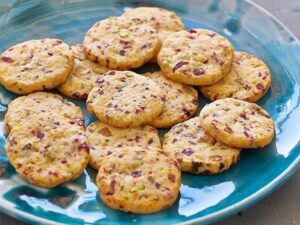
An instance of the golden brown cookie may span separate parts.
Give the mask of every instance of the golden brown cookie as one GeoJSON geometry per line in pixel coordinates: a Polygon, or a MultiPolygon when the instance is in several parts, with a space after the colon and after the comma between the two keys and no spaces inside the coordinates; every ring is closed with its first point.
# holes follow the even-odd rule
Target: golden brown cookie
{"type": "Polygon", "coordinates": [[[200,89],[203,95],[207,98],[212,101],[229,97],[246,101],[250,102],[254,102],[258,100],[265,95],[269,88],[271,84],[271,77],[269,69],[267,65],[260,59],[258,57],[245,52],[235,52],[234,58],[233,65],[229,74],[228,74],[216,83],[208,86],[201,86],[200,89]]]}
{"type": "Polygon", "coordinates": [[[95,85],[97,79],[99,79],[109,68],[104,67],[97,63],[92,62],[86,58],[83,50],[83,46],[79,44],[71,46],[74,56],[74,63],[73,68],[70,74],[64,83],[58,87],[59,91],[65,95],[72,98],[77,99],[87,99],[89,93],[95,85]]]}
{"type": "Polygon", "coordinates": [[[158,62],[163,73],[168,79],[178,82],[194,85],[209,85],[217,82],[229,72],[233,61],[234,52],[232,44],[224,37],[212,31],[200,29],[191,29],[186,31],[179,31],[170,35],[164,43],[158,55],[158,62]]]}
{"type": "Polygon", "coordinates": [[[230,147],[216,140],[205,132],[201,126],[199,117],[196,117],[182,123],[176,125],[169,131],[165,134],[162,148],[176,158],[180,165],[182,171],[197,174],[215,174],[220,173],[228,169],[239,160],[240,149],[230,147]]]}
{"type": "Polygon", "coordinates": [[[111,208],[127,212],[148,214],[163,210],[170,207],[176,200],[178,195],[181,182],[181,175],[178,163],[167,153],[157,148],[139,147],[126,147],[119,151],[118,151],[107,157],[100,167],[96,180],[102,202],[111,208]]]}
{"type": "Polygon", "coordinates": [[[0,81],[3,86],[10,91],[19,94],[28,94],[37,91],[53,89],[63,83],[69,75],[73,65],[73,55],[68,45],[58,39],[43,39],[39,40],[29,40],[11,47],[2,54],[0,58],[0,81]]]}
{"type": "Polygon", "coordinates": [[[124,128],[126,129],[112,127],[112,126],[96,121],[88,126],[86,130],[86,134],[90,144],[90,158],[89,165],[97,171],[101,165],[103,160],[109,155],[121,148],[125,147],[136,146],[144,146],[161,148],[161,145],[157,130],[152,127],[147,125],[136,128],[124,128]]]}
{"type": "Polygon", "coordinates": [[[87,109],[92,113],[102,122],[116,127],[123,128],[129,127],[133,128],[150,122],[158,116],[163,111],[164,103],[161,99],[163,95],[160,87],[155,82],[150,79],[130,71],[107,71],[104,75],[98,82],[98,86],[93,89],[88,96],[87,105],[87,109]]]}
{"type": "Polygon", "coordinates": [[[157,32],[153,28],[138,21],[122,17],[110,17],[97,23],[90,28],[85,37],[83,43],[85,52],[88,58],[93,61],[97,61],[102,65],[111,69],[124,70],[140,67],[152,58],[157,51],[159,43],[157,32]]]}
{"type": "Polygon", "coordinates": [[[180,122],[184,121],[188,119],[195,114],[198,108],[198,92],[194,88],[184,84],[177,83],[173,81],[167,79],[163,76],[161,72],[155,72],[151,73],[147,73],[143,75],[151,79],[157,83],[161,88],[164,94],[162,99],[165,104],[162,112],[159,116],[149,123],[152,126],[159,128],[166,128],[171,127],[176,124],[180,122]]]}
{"type": "Polygon", "coordinates": [[[241,148],[262,148],[269,144],[274,139],[275,127],[274,122],[267,112],[256,104],[231,98],[226,98],[215,101],[205,106],[200,113],[200,117],[201,125],[205,131],[216,139],[230,146],[241,148]]]}

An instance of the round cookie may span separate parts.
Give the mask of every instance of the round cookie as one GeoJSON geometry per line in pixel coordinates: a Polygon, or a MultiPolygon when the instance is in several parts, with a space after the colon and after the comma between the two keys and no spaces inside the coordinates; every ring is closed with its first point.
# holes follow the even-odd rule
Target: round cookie
{"type": "Polygon", "coordinates": [[[89,165],[97,171],[100,167],[104,158],[121,148],[125,147],[136,146],[144,146],[161,148],[161,145],[157,130],[152,127],[147,125],[136,128],[130,128],[126,129],[116,128],[106,124],[96,121],[88,126],[86,130],[86,134],[90,144],[90,158],[89,165]]]}
{"type": "Polygon", "coordinates": [[[10,133],[6,143],[6,150],[9,161],[15,168],[18,174],[24,178],[29,182],[40,187],[51,188],[63,183],[73,180],[81,175],[89,160],[89,148],[83,125],[72,124],[63,117],[54,114],[46,113],[41,113],[32,116],[22,123],[13,129],[10,133]]]}
{"type": "Polygon", "coordinates": [[[254,102],[258,100],[265,95],[269,88],[271,84],[271,77],[270,72],[268,67],[262,60],[255,56],[245,52],[235,52],[233,64],[230,72],[219,81],[217,83],[207,86],[201,86],[200,89],[205,97],[212,101],[229,97],[250,102],[254,102]]]}
{"type": "Polygon", "coordinates": [[[142,23],[147,24],[154,28],[157,31],[159,39],[159,46],[158,50],[155,55],[150,61],[151,62],[157,62],[156,57],[162,45],[162,44],[170,34],[177,31],[184,30],[184,25],[180,18],[175,14],[177,13],[162,8],[152,7],[138,7],[129,10],[125,12],[122,16],[133,19],[137,21],[141,21],[142,23]]]}
{"type": "Polygon", "coordinates": [[[162,99],[165,103],[162,113],[159,116],[149,123],[152,126],[159,128],[166,128],[171,127],[176,124],[180,122],[184,121],[188,119],[196,113],[198,106],[198,92],[194,88],[184,84],[174,82],[165,78],[161,72],[155,72],[151,73],[147,73],[143,75],[147,77],[154,81],[160,86],[164,93],[164,95],[162,99]]]}
{"type": "Polygon", "coordinates": [[[201,126],[199,117],[196,117],[182,123],[176,125],[169,131],[165,134],[163,144],[163,149],[171,155],[175,157],[179,163],[182,171],[197,174],[215,174],[220,173],[230,168],[231,165],[235,164],[238,160],[240,152],[240,149],[230,147],[219,142],[205,132],[201,126]]]}
{"type": "Polygon", "coordinates": [[[166,77],[174,81],[194,85],[207,85],[215,83],[227,74],[230,70],[233,60],[234,52],[232,44],[224,37],[212,31],[200,29],[193,29],[185,31],[181,31],[171,34],[164,43],[158,55],[158,62],[163,73],[166,77]]]}
{"type": "Polygon", "coordinates": [[[102,76],[102,74],[109,70],[107,68],[102,66],[87,59],[85,55],[83,50],[83,46],[79,44],[71,46],[74,56],[74,63],[73,68],[70,74],[64,83],[58,87],[59,91],[65,95],[72,98],[77,99],[87,99],[89,93],[95,85],[96,80],[102,76]]]}
{"type": "Polygon", "coordinates": [[[126,147],[114,153],[108,157],[103,162],[98,172],[96,180],[102,202],[111,208],[127,212],[148,214],[169,208],[176,200],[178,195],[181,182],[181,175],[179,166],[177,162],[165,152],[160,149],[144,147],[126,147]]]}
{"type": "Polygon", "coordinates": [[[28,94],[37,91],[53,89],[63,83],[69,75],[73,65],[73,55],[68,45],[58,39],[42,39],[40,40],[29,40],[11,47],[2,54],[0,58],[0,82],[9,91],[19,94],[28,94]]]}
{"type": "Polygon", "coordinates": [[[5,115],[5,128],[7,132],[8,132],[19,124],[24,122],[28,120],[28,117],[34,114],[35,115],[46,112],[51,112],[51,113],[63,116],[68,119],[73,123],[84,124],[83,115],[81,109],[70,102],[64,99],[60,95],[44,92],[36,92],[25,96],[19,97],[12,101],[8,106],[7,111],[5,115]]]}
{"type": "Polygon", "coordinates": [[[210,135],[216,139],[230,146],[241,148],[261,148],[269,144],[272,140],[274,136],[275,128],[274,122],[267,112],[256,104],[254,103],[250,103],[240,100],[229,98],[217,100],[205,106],[200,113],[200,119],[203,129],[210,135]]]}
{"type": "Polygon", "coordinates": [[[98,80],[98,86],[93,89],[88,96],[87,105],[88,111],[95,115],[100,121],[113,126],[121,128],[132,127],[137,127],[143,124],[147,124],[157,117],[162,111],[165,103],[161,99],[163,96],[161,88],[156,83],[150,79],[130,71],[107,71],[101,79],[98,80]]]}
{"type": "Polygon", "coordinates": [[[90,28],[85,37],[83,43],[85,52],[88,58],[93,61],[97,61],[102,65],[111,69],[124,70],[140,67],[152,58],[157,51],[159,43],[157,32],[153,28],[138,21],[122,17],[110,17],[97,23],[90,28]]]}

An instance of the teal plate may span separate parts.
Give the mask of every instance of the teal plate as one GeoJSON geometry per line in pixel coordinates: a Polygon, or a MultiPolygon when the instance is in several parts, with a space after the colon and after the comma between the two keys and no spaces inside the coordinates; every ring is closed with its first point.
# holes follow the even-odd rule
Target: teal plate
{"type": "MultiPolygon", "coordinates": [[[[154,224],[189,224],[194,223],[205,224],[219,220],[251,205],[271,192],[288,178],[298,168],[300,160],[299,154],[300,150],[299,142],[300,128],[299,88],[300,80],[300,47],[299,42],[289,30],[270,14],[250,1],[228,0],[171,1],[165,0],[122,1],[118,0],[87,1],[81,0],[55,0],[51,1],[31,0],[0,1],[0,50],[2,51],[12,45],[25,40],[37,38],[54,37],[60,38],[70,44],[81,42],[86,31],[95,22],[111,15],[119,15],[128,8],[144,5],[158,6],[176,11],[183,20],[187,28],[207,28],[218,32],[229,38],[237,50],[241,50],[256,54],[266,61],[272,71],[273,81],[270,91],[257,103],[269,111],[276,124],[276,137],[270,145],[262,150],[242,151],[240,162],[227,172],[214,176],[199,176],[184,174],[179,198],[172,208],[152,215],[136,215],[112,210],[108,208],[100,201],[94,181],[96,173],[88,168],[81,177],[72,183],[49,190],[41,189],[30,185],[16,175],[15,171],[7,162],[5,151],[5,136],[3,132],[3,119],[7,104],[17,96],[10,93],[0,86],[1,118],[0,156],[1,162],[0,169],[6,171],[4,176],[0,177],[0,209],[7,214],[28,222],[38,224],[70,224],[74,225],[83,224],[139,224],[143,225],[154,224]]],[[[74,101],[84,109],[87,124],[94,119],[91,115],[87,114],[84,102],[74,101]]],[[[200,101],[200,108],[207,102],[201,96],[200,101]]],[[[142,70],[153,70],[153,66],[145,66],[142,70]]]]}

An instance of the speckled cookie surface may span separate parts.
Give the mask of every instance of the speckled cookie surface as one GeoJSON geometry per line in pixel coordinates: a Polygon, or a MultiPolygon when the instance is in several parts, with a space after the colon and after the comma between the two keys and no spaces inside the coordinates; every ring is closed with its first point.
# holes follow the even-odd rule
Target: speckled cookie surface
{"type": "Polygon", "coordinates": [[[149,123],[152,126],[159,128],[167,128],[172,126],[178,123],[186,120],[196,113],[198,106],[198,95],[197,91],[193,88],[185,84],[177,83],[167,79],[163,76],[161,72],[156,72],[152,73],[147,73],[143,75],[151,79],[157,83],[161,88],[164,94],[162,99],[165,104],[162,112],[159,116],[149,123]]]}
{"type": "Polygon", "coordinates": [[[231,165],[236,163],[239,157],[240,151],[239,149],[227,146],[222,143],[217,141],[205,132],[201,126],[199,117],[196,117],[174,126],[169,132],[165,134],[163,144],[163,150],[166,151],[176,158],[180,165],[182,171],[197,174],[215,174],[220,173],[230,168],[231,165]]]}
{"type": "Polygon", "coordinates": [[[103,163],[98,172],[96,182],[100,192],[100,197],[103,203],[112,208],[127,212],[140,213],[152,213],[163,210],[170,207],[176,200],[178,195],[181,182],[180,168],[177,162],[165,152],[159,149],[143,147],[127,147],[109,156],[103,163]]]}
{"type": "Polygon", "coordinates": [[[177,82],[180,82],[192,85],[207,85],[215,83],[227,74],[230,70],[233,61],[234,51],[230,42],[224,37],[212,31],[200,29],[192,29],[185,31],[181,31],[171,34],[164,43],[158,55],[158,62],[162,71],[168,78],[177,82]]]}
{"type": "MultiPolygon", "coordinates": [[[[129,10],[122,15],[125,17],[127,17],[141,22],[149,25],[155,29],[158,33],[159,41],[159,50],[162,44],[170,34],[184,29],[184,25],[181,20],[176,14],[176,13],[165,9],[154,7],[138,7],[129,10]]],[[[157,52],[154,58],[151,59],[151,62],[156,62],[156,58],[158,51],[157,52]]]]}
{"type": "Polygon", "coordinates": [[[95,85],[96,80],[102,76],[102,75],[109,69],[97,63],[91,61],[87,59],[85,55],[83,50],[83,46],[79,44],[71,46],[74,56],[74,63],[73,68],[70,74],[66,80],[58,89],[65,95],[72,98],[77,99],[87,99],[89,93],[95,85]]]}
{"type": "Polygon", "coordinates": [[[84,44],[84,49],[89,59],[93,61],[97,61],[102,65],[111,69],[124,70],[140,67],[152,58],[156,52],[159,45],[159,39],[156,30],[151,27],[140,22],[122,17],[110,17],[99,22],[92,26],[85,36],[83,44],[84,44]]]}
{"type": "Polygon", "coordinates": [[[97,117],[100,121],[113,126],[122,128],[129,127],[137,127],[143,124],[147,124],[157,117],[162,111],[164,106],[164,102],[161,99],[163,95],[160,87],[152,80],[143,76],[130,71],[107,71],[104,75],[98,82],[98,86],[93,89],[88,96],[87,105],[87,109],[97,117]]]}
{"type": "Polygon", "coordinates": [[[269,88],[271,84],[271,77],[270,72],[268,67],[262,60],[255,56],[248,53],[242,52],[235,52],[233,64],[230,73],[225,76],[219,81],[213,85],[205,86],[201,86],[200,89],[204,96],[209,99],[213,101],[214,100],[226,98],[230,97],[250,102],[254,102],[258,100],[265,95],[269,88]]]}
{"type": "Polygon", "coordinates": [[[15,168],[18,174],[24,178],[29,182],[40,187],[51,188],[63,183],[70,181],[80,176],[87,164],[89,159],[89,149],[83,125],[72,124],[63,117],[47,113],[43,113],[33,116],[12,130],[7,140],[6,146],[6,150],[9,161],[15,168]]]}
{"type": "Polygon", "coordinates": [[[60,96],[55,94],[44,92],[38,92],[25,96],[19,97],[14,100],[8,105],[8,109],[5,115],[5,127],[7,132],[8,132],[15,127],[20,123],[28,120],[28,117],[34,114],[36,115],[41,113],[48,112],[62,116],[68,119],[74,123],[83,123],[83,115],[81,109],[70,102],[64,99],[60,96]]]}
{"type": "Polygon", "coordinates": [[[68,45],[58,39],[42,39],[40,40],[32,40],[21,43],[11,47],[2,54],[0,58],[0,81],[3,86],[10,91],[19,94],[28,94],[37,91],[53,89],[64,82],[72,69],[73,63],[73,55],[68,45]]]}
{"type": "Polygon", "coordinates": [[[147,125],[136,128],[124,128],[126,129],[112,127],[112,126],[96,121],[88,126],[86,130],[86,134],[89,141],[90,147],[90,158],[89,165],[94,169],[98,170],[101,165],[102,161],[109,155],[121,148],[125,147],[134,146],[144,146],[161,148],[161,145],[157,130],[152,127],[147,125]]]}
{"type": "Polygon", "coordinates": [[[256,104],[230,98],[218,100],[205,106],[200,113],[200,119],[203,129],[210,135],[216,139],[230,146],[241,148],[261,148],[269,144],[273,139],[275,131],[275,126],[273,121],[267,112],[256,104]]]}

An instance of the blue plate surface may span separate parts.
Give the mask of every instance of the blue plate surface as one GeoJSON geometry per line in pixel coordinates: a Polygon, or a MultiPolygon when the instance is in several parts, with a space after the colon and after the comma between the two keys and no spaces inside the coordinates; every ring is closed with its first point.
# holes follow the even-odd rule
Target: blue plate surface
{"type": "MultiPolygon", "coordinates": [[[[115,0],[90,1],[78,0],[55,0],[51,1],[31,0],[16,0],[12,1],[0,1],[0,51],[3,51],[12,45],[30,39],[52,37],[60,38],[70,44],[81,42],[87,29],[97,21],[112,15],[119,15],[129,8],[144,5],[157,6],[176,11],[183,20],[187,28],[207,28],[220,33],[230,39],[236,49],[256,54],[264,60],[270,67],[273,78],[272,86],[268,93],[257,103],[269,111],[276,124],[276,137],[270,145],[262,150],[242,151],[240,162],[227,172],[214,176],[199,176],[184,174],[179,198],[172,208],[152,215],[136,215],[112,210],[106,207],[99,199],[97,189],[94,183],[95,172],[88,168],[81,177],[72,183],[49,190],[38,188],[31,185],[17,176],[14,170],[7,162],[5,151],[5,136],[3,126],[4,114],[8,103],[17,96],[12,94],[0,86],[0,124],[1,128],[0,143],[0,170],[6,169],[5,175],[0,178],[0,210],[10,215],[31,223],[40,224],[131,224],[172,224],[179,223],[188,224],[192,223],[205,224],[221,219],[249,206],[268,194],[286,180],[299,166],[300,156],[299,136],[300,132],[299,120],[300,110],[299,106],[300,62],[300,46],[298,41],[291,32],[267,12],[249,1],[231,0],[193,0],[189,1],[147,0],[140,1],[136,0],[127,1],[115,0]]],[[[73,101],[78,105],[82,107],[85,113],[86,124],[95,119],[85,111],[85,102],[73,101]]],[[[207,101],[200,96],[200,109],[207,101]]],[[[145,66],[142,71],[156,69],[151,66],[145,66]]]]}

